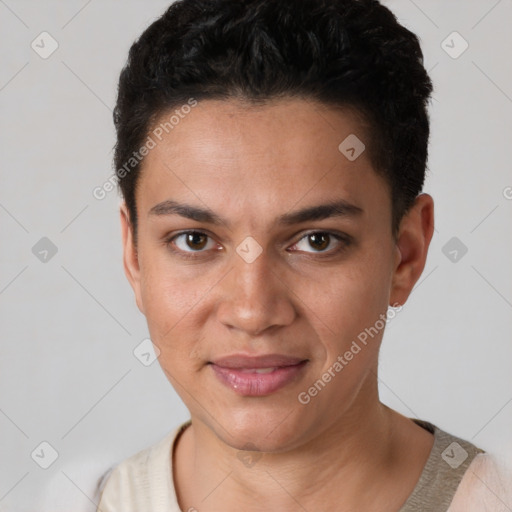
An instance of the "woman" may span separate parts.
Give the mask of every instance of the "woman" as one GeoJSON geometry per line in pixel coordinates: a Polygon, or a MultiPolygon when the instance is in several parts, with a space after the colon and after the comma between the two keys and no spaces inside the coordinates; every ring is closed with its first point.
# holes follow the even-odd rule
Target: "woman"
{"type": "MultiPolygon", "coordinates": [[[[128,63],[121,73],[115,119],[118,139],[114,161],[124,201],[121,210],[125,272],[147,323],[162,369],[189,410],[192,418],[155,445],[120,463],[105,480],[98,511],[208,511],[221,510],[452,511],[482,510],[477,495],[486,491],[481,481],[495,469],[484,450],[423,420],[403,416],[380,402],[377,383],[379,349],[386,322],[398,313],[422,273],[434,227],[432,197],[421,193],[426,169],[429,128],[427,105],[432,90],[417,37],[398,23],[390,10],[372,0],[243,0],[184,0],[174,3],[131,47],[128,63]]],[[[494,495],[481,498],[493,510],[498,510],[500,490],[496,481],[494,495]]]]}

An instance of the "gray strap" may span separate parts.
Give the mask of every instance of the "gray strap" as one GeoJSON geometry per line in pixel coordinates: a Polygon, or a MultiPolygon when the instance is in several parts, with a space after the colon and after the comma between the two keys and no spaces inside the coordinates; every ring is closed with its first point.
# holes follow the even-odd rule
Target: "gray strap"
{"type": "Polygon", "coordinates": [[[467,441],[452,435],[442,430],[427,421],[410,418],[416,423],[432,433],[435,437],[432,449],[419,480],[412,493],[399,512],[445,512],[448,508],[465,473],[475,456],[485,451],[467,441]]]}

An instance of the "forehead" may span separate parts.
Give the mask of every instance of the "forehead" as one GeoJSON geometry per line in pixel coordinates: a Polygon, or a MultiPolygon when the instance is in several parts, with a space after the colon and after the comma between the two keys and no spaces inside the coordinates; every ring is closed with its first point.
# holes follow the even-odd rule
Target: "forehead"
{"type": "MultiPolygon", "coordinates": [[[[210,100],[202,101],[179,118],[173,114],[178,108],[169,113],[163,113],[157,120],[152,130],[159,130],[161,134],[158,147],[174,159],[189,159],[213,158],[228,161],[241,156],[265,155],[275,160],[285,160],[292,163],[295,159],[300,162],[318,158],[322,160],[340,156],[338,146],[348,135],[356,135],[362,141],[369,143],[369,127],[361,113],[352,108],[332,107],[315,101],[295,98],[288,98],[255,105],[243,100],[210,100]],[[168,125],[171,118],[174,124],[168,125]],[[184,146],[188,151],[181,151],[184,146]]],[[[363,161],[369,155],[363,154],[363,161]]]]}
{"type": "Polygon", "coordinates": [[[303,99],[286,99],[255,106],[238,100],[221,101],[213,100],[202,101],[180,117],[178,122],[166,124],[175,111],[163,114],[153,126],[150,136],[159,127],[161,140],[155,140],[156,145],[144,159],[139,183],[137,201],[142,212],[147,211],[158,202],[170,199],[204,201],[209,207],[232,205],[243,206],[245,212],[257,214],[259,202],[262,207],[286,209],[301,200],[334,199],[341,197],[352,202],[363,199],[364,193],[375,194],[377,188],[387,188],[381,177],[373,170],[367,149],[369,128],[363,117],[353,110],[336,108],[303,99]]]}

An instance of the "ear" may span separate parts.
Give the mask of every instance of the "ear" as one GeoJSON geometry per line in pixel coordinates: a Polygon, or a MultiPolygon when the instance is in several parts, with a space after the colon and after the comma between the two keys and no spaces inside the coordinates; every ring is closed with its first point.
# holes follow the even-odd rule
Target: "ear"
{"type": "Polygon", "coordinates": [[[434,205],[432,197],[427,194],[420,194],[413,205],[401,221],[396,243],[397,255],[393,274],[390,298],[390,305],[397,306],[405,303],[413,288],[423,271],[426,261],[428,250],[434,229],[434,205]]]}
{"type": "Polygon", "coordinates": [[[123,263],[125,274],[135,294],[136,303],[140,311],[144,314],[141,296],[140,269],[137,250],[133,236],[133,227],[131,223],[128,209],[124,201],[120,206],[120,216],[122,233],[123,253],[123,263]]]}

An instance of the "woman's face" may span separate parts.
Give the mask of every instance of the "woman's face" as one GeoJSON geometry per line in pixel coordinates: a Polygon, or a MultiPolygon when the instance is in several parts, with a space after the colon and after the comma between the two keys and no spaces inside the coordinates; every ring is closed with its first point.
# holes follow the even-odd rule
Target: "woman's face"
{"type": "Polygon", "coordinates": [[[201,101],[170,128],[158,132],[161,139],[145,158],[136,196],[138,215],[138,259],[134,252],[123,209],[122,216],[125,245],[125,268],[136,295],[137,305],[147,318],[151,339],[158,348],[160,365],[191,413],[193,420],[209,427],[221,440],[238,449],[249,443],[265,451],[281,451],[301,445],[343,419],[364,420],[364,404],[375,401],[377,357],[382,334],[382,318],[393,299],[393,278],[399,259],[391,231],[391,202],[388,184],[373,170],[363,145],[366,137],[364,127],[353,113],[333,110],[312,101],[292,99],[254,108],[235,101],[201,101]],[[270,355],[268,360],[243,359],[270,355]],[[318,208],[335,204],[336,208],[318,208]]]}

